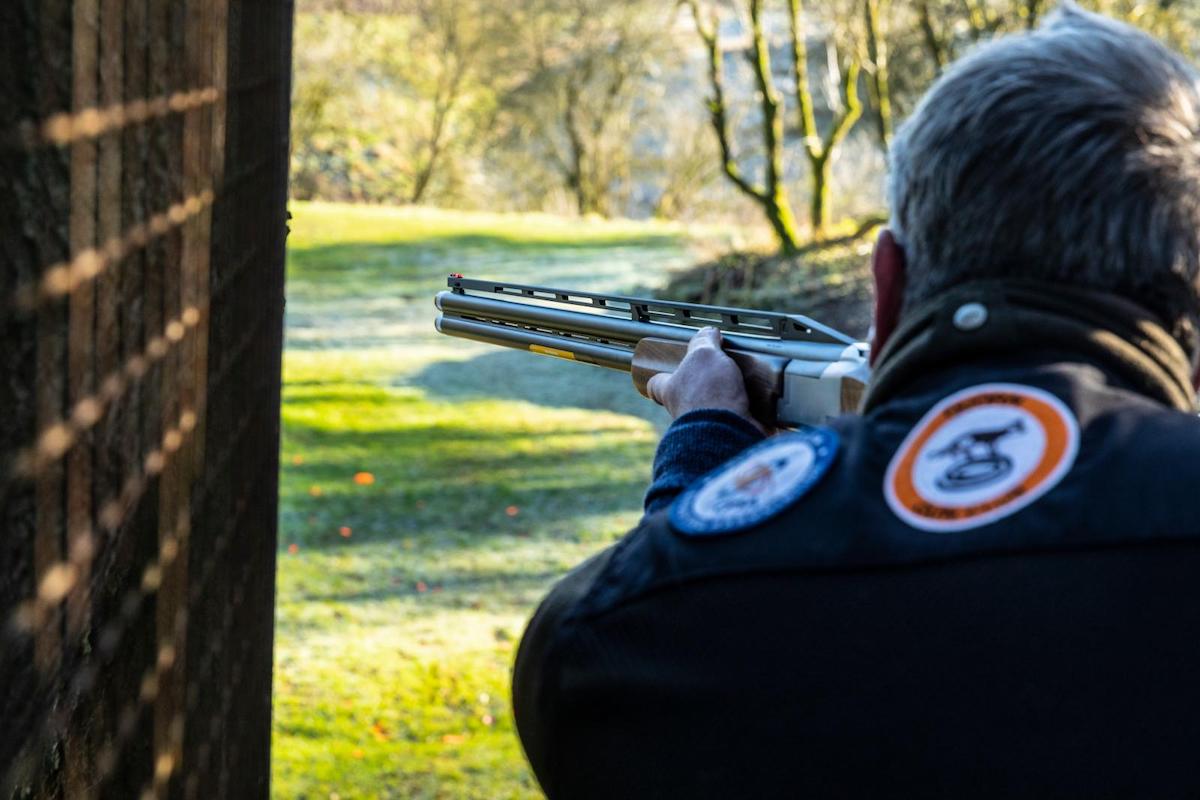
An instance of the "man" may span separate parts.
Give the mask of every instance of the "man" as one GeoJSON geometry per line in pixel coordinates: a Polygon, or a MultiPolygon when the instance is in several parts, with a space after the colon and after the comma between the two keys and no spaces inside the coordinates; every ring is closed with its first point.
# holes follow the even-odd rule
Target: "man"
{"type": "Polygon", "coordinates": [[[1193,383],[1200,347],[1200,83],[1188,64],[1134,29],[1066,6],[1041,30],[988,45],[947,70],[898,134],[891,156],[893,227],[879,236],[873,262],[877,293],[873,348],[875,373],[860,415],[768,439],[748,417],[744,389],[715,332],[699,334],[676,374],[654,379],[652,393],[677,418],[659,446],[644,522],[619,543],[578,568],[552,591],[530,624],[514,668],[514,705],[518,727],[535,772],[550,798],[977,797],[1195,797],[1200,789],[1200,429],[1193,383]]]}

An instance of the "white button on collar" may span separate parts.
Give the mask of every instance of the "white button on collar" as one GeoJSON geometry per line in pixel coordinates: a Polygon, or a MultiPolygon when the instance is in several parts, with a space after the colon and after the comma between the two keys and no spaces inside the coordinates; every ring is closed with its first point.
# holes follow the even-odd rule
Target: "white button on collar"
{"type": "Polygon", "coordinates": [[[970,331],[977,330],[985,324],[988,318],[988,310],[982,303],[970,302],[959,307],[955,312],[953,318],[953,325],[961,331],[970,331]]]}

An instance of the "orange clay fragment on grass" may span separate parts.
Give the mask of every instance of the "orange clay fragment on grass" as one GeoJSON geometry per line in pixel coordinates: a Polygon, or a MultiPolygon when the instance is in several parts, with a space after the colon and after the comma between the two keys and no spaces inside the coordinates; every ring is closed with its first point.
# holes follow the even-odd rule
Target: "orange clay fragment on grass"
{"type": "Polygon", "coordinates": [[[339,529],[339,533],[342,538],[350,538],[352,535],[352,528],[348,526],[341,526],[339,529]]]}
{"type": "Polygon", "coordinates": [[[371,472],[360,471],[354,475],[353,479],[356,484],[362,486],[366,486],[374,484],[375,480],[375,476],[371,472]]]}
{"type": "Polygon", "coordinates": [[[467,738],[465,734],[446,734],[441,737],[442,743],[452,745],[462,744],[467,738]]]}
{"type": "Polygon", "coordinates": [[[519,514],[519,510],[518,506],[514,505],[509,505],[505,510],[506,515],[510,517],[514,517],[519,514]]]}
{"type": "Polygon", "coordinates": [[[287,549],[289,553],[294,555],[299,552],[299,547],[297,543],[289,544],[287,549]]]}

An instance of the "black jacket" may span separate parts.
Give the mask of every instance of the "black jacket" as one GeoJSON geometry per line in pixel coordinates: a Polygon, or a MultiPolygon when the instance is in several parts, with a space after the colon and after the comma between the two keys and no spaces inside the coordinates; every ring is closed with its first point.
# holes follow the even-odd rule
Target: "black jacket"
{"type": "Polygon", "coordinates": [[[770,439],[685,492],[670,510],[652,514],[622,541],[578,568],[554,589],[529,625],[513,675],[518,728],[536,774],[550,798],[1002,797],[1200,797],[1200,431],[1185,353],[1144,313],[1113,298],[1052,293],[1030,284],[987,284],[960,289],[910,319],[885,352],[862,416],[841,418],[820,434],[836,452],[795,466],[772,488],[770,472],[787,440],[770,439]],[[955,311],[977,301],[987,310],[985,324],[955,325],[955,311]]]}

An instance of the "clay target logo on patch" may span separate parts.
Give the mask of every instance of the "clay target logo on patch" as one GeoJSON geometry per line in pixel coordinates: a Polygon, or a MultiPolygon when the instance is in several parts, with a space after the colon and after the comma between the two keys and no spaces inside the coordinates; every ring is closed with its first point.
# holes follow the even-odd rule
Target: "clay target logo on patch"
{"type": "Polygon", "coordinates": [[[891,461],[885,479],[885,497],[892,510],[909,525],[926,531],[949,532],[977,527],[1003,518],[1030,504],[1054,487],[1072,467],[1078,449],[1079,431],[1075,416],[1059,399],[1041,389],[1015,384],[985,384],[952,394],[926,413],[906,438],[891,461]]]}

